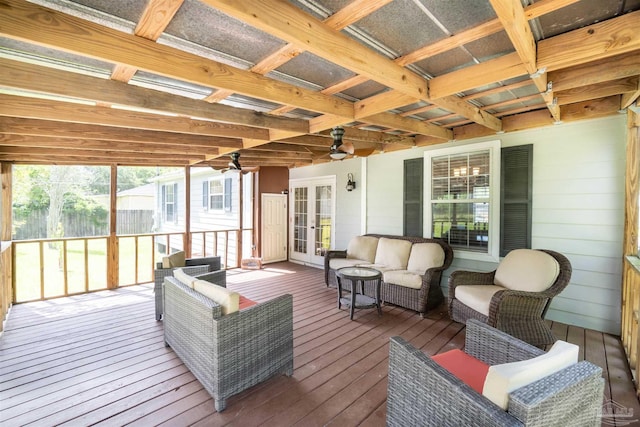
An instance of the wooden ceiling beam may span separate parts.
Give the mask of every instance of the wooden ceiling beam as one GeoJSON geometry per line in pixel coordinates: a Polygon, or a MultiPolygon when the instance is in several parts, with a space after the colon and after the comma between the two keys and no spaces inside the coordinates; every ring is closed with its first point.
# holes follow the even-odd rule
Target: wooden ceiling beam
{"type": "Polygon", "coordinates": [[[116,142],[112,140],[69,138],[22,135],[0,134],[0,146],[30,147],[33,148],[59,148],[63,150],[95,150],[104,151],[108,150],[144,154],[148,153],[157,154],[168,154],[204,156],[218,153],[218,148],[208,148],[184,144],[174,145],[137,142],[139,143],[125,142],[116,142]]]}
{"type": "MultiPolygon", "coordinates": [[[[442,39],[436,42],[418,49],[395,60],[401,65],[408,65],[454,49],[489,36],[504,30],[500,20],[496,18],[472,28],[442,39]]],[[[577,2],[581,0],[541,0],[525,8],[525,14],[528,20],[534,19],[577,2]]]]}
{"type": "Polygon", "coordinates": [[[601,22],[543,40],[538,43],[538,68],[545,68],[548,72],[564,68],[571,67],[600,59],[640,50],[640,10],[601,22]]]}
{"type": "Polygon", "coordinates": [[[297,153],[311,153],[307,148],[303,146],[299,146],[291,144],[286,144],[279,142],[270,142],[272,143],[264,144],[251,149],[255,151],[266,152],[281,152],[285,151],[297,153]]]}
{"type": "MultiPolygon", "coordinates": [[[[49,148],[39,148],[37,152],[38,156],[48,156],[52,161],[56,159],[72,158],[77,159],[87,158],[104,159],[104,162],[137,159],[141,157],[139,154],[110,150],[88,150],[49,148]]],[[[205,156],[185,155],[178,155],[174,153],[166,154],[148,153],[143,158],[152,159],[157,161],[164,160],[174,160],[188,162],[201,159],[205,156]]],[[[0,146],[0,154],[6,157],[11,156],[15,158],[24,158],[36,154],[32,148],[24,147],[0,146]]]]}
{"type": "Polygon", "coordinates": [[[635,90],[631,92],[622,94],[620,109],[624,109],[629,107],[640,98],[640,76],[638,76],[638,83],[635,90]]]}
{"type": "Polygon", "coordinates": [[[34,164],[57,165],[108,165],[115,164],[121,166],[151,166],[174,167],[185,167],[191,163],[187,161],[171,159],[162,159],[160,160],[148,158],[117,159],[113,158],[107,159],[96,157],[84,157],[72,156],[54,159],[46,155],[36,154],[27,154],[18,156],[12,155],[7,155],[0,153],[0,161],[16,164],[34,164]]]}
{"type": "Polygon", "coordinates": [[[564,105],[587,101],[598,98],[603,98],[623,93],[633,93],[638,90],[638,76],[598,83],[591,85],[570,89],[556,93],[558,105],[564,105]]]}
{"type": "Polygon", "coordinates": [[[201,120],[194,120],[186,118],[138,112],[111,108],[17,96],[12,95],[0,94],[0,116],[17,117],[99,125],[169,132],[174,132],[198,135],[249,138],[268,140],[269,135],[266,129],[243,127],[201,120]]]}
{"type": "Polygon", "coordinates": [[[429,90],[431,98],[440,98],[491,84],[497,82],[526,75],[527,71],[517,53],[510,53],[497,58],[439,76],[435,77],[429,81],[429,90]]]}
{"type": "Polygon", "coordinates": [[[103,103],[122,105],[137,108],[206,119],[225,123],[262,128],[269,128],[306,133],[309,127],[308,121],[275,116],[244,109],[221,105],[214,105],[171,94],[114,81],[97,78],[4,58],[0,58],[0,86],[103,103]],[[47,78],[43,79],[44,74],[47,78]]]}
{"type": "MultiPolygon", "coordinates": [[[[580,64],[624,53],[640,50],[640,33],[632,29],[640,26],[640,11],[628,14],[544,40],[538,43],[538,69],[546,68],[548,72],[561,68],[580,64]],[[581,39],[589,36],[588,45],[584,46],[581,39]]],[[[475,65],[437,77],[429,81],[430,96],[434,98],[446,96],[528,74],[517,53],[511,53],[498,58],[475,65]]]]}
{"type": "Polygon", "coordinates": [[[636,51],[614,56],[567,68],[554,71],[548,73],[548,80],[552,82],[554,91],[563,91],[575,88],[633,76],[640,75],[640,54],[636,51]]]}
{"type": "Polygon", "coordinates": [[[68,123],[46,120],[28,119],[16,117],[0,117],[0,132],[5,134],[35,136],[45,136],[87,140],[91,139],[137,143],[153,143],[166,146],[182,146],[201,147],[208,151],[216,150],[220,147],[227,147],[235,149],[242,149],[242,143],[239,139],[183,134],[172,132],[164,132],[77,123],[68,123]]]}
{"type": "Polygon", "coordinates": [[[302,48],[318,56],[403,93],[419,99],[427,95],[427,84],[424,78],[375,52],[353,39],[337,31],[333,28],[285,1],[244,0],[240,2],[233,0],[201,0],[205,3],[252,26],[302,48]]]}
{"type": "Polygon", "coordinates": [[[0,35],[55,49],[59,49],[109,62],[125,64],[152,73],[208,87],[228,89],[240,94],[318,112],[341,115],[345,117],[353,117],[353,104],[347,101],[265,77],[249,71],[239,69],[177,49],[112,29],[21,0],[3,0],[4,7],[0,19],[0,35]]]}
{"type": "MultiPolygon", "coordinates": [[[[140,37],[143,37],[149,40],[156,41],[164,31],[184,1],[185,0],[148,0],[146,6],[138,23],[135,29],[134,34],[140,37]]],[[[110,78],[126,83],[138,72],[136,68],[121,64],[116,64],[110,78]]]]}
{"type": "Polygon", "coordinates": [[[546,70],[537,68],[536,53],[536,43],[523,8],[521,3],[517,0],[490,0],[492,6],[503,26],[510,40],[529,74],[529,76],[541,94],[550,112],[556,121],[560,121],[560,111],[551,88],[548,88],[546,70]]]}

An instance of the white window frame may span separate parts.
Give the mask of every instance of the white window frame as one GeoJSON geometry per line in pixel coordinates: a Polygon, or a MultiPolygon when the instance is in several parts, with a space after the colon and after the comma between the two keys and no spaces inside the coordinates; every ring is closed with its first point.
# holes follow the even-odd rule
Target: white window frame
{"type": "Polygon", "coordinates": [[[162,209],[164,222],[178,224],[177,199],[177,183],[167,183],[162,185],[162,200],[163,204],[162,209]],[[172,206],[172,218],[168,218],[168,212],[167,208],[168,204],[172,206]],[[172,197],[173,201],[168,201],[169,188],[171,189],[172,197]]]}
{"type": "Polygon", "coordinates": [[[490,169],[489,186],[490,190],[489,205],[489,239],[487,252],[483,252],[454,249],[454,254],[457,258],[491,262],[499,262],[500,236],[500,155],[501,143],[498,139],[475,144],[469,144],[440,149],[429,150],[424,153],[425,160],[424,164],[425,170],[424,201],[426,201],[424,212],[424,229],[427,236],[432,236],[432,205],[434,201],[432,197],[432,158],[437,157],[483,151],[489,151],[490,159],[490,169]]]}
{"type": "Polygon", "coordinates": [[[230,194],[227,194],[226,187],[226,180],[230,181],[229,189],[233,188],[233,178],[220,177],[222,178],[214,178],[207,180],[207,186],[208,190],[207,199],[207,205],[204,209],[215,212],[231,212],[233,203],[232,199],[232,195],[233,191],[231,189],[230,194]],[[221,202],[222,208],[216,208],[212,207],[212,202],[214,197],[221,197],[221,202]],[[214,182],[220,183],[221,188],[221,192],[212,193],[211,184],[214,182]]]}

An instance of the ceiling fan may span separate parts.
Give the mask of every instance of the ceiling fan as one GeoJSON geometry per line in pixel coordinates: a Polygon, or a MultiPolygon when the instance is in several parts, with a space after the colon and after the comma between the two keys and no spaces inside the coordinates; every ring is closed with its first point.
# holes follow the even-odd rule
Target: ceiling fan
{"type": "Polygon", "coordinates": [[[229,162],[227,168],[221,169],[221,173],[225,173],[230,171],[241,172],[244,174],[257,171],[260,168],[256,167],[241,167],[239,160],[240,156],[240,152],[233,152],[229,154],[231,159],[229,162]]]}
{"type": "Polygon", "coordinates": [[[353,155],[355,151],[353,143],[343,143],[342,138],[345,132],[344,128],[340,127],[334,127],[330,133],[330,134],[333,139],[333,143],[330,148],[329,155],[332,159],[336,160],[340,160],[344,159],[348,155],[353,155]]]}

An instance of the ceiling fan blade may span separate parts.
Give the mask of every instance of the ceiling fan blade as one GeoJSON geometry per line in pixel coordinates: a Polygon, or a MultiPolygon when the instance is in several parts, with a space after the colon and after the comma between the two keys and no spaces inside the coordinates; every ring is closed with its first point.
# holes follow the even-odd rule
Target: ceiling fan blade
{"type": "Polygon", "coordinates": [[[353,143],[349,142],[343,142],[338,148],[339,150],[351,155],[353,155],[355,151],[355,147],[354,147],[353,143]]]}

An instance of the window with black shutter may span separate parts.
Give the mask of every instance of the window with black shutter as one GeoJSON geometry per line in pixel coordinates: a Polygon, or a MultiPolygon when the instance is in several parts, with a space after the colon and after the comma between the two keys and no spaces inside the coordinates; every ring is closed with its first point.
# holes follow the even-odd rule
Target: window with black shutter
{"type": "Polygon", "coordinates": [[[403,212],[403,232],[405,236],[412,236],[423,237],[423,204],[424,158],[417,158],[415,159],[409,159],[404,161],[404,189],[403,212]]]}
{"type": "Polygon", "coordinates": [[[526,248],[531,248],[531,226],[532,204],[532,177],[533,145],[515,146],[501,149],[501,213],[500,236],[500,256],[504,256],[513,249],[526,248]]]}

